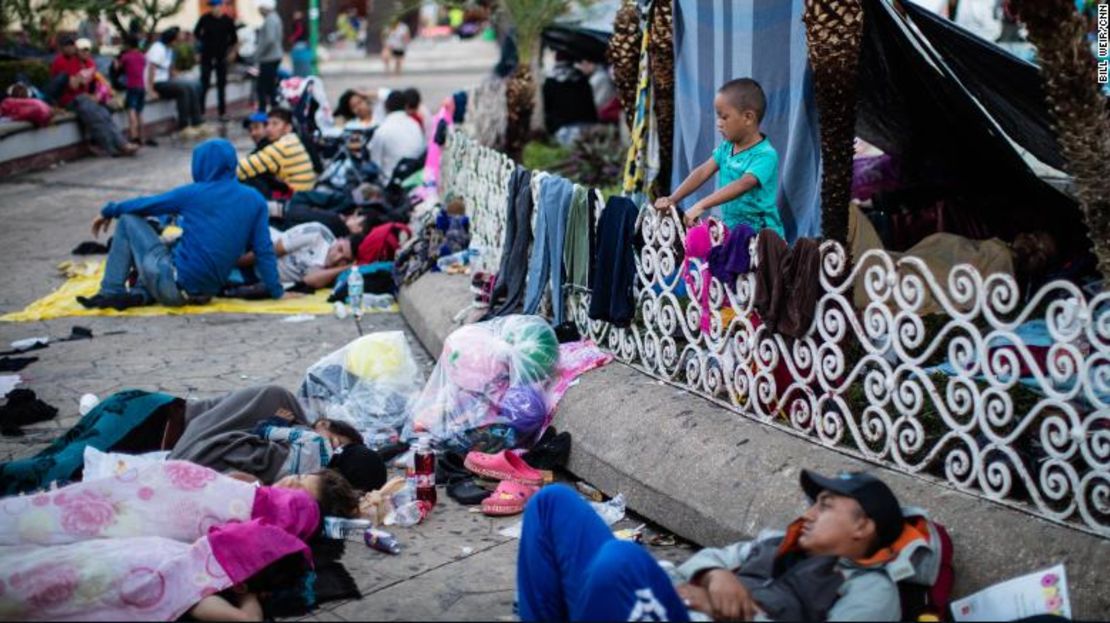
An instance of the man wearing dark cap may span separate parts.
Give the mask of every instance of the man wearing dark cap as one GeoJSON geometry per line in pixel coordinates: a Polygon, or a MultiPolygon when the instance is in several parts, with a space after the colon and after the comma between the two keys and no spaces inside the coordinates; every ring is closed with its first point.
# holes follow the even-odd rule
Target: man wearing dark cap
{"type": "Polygon", "coordinates": [[[906,522],[897,499],[885,483],[866,473],[851,473],[829,478],[803,469],[800,482],[811,506],[783,532],[764,531],[755,540],[700,551],[678,568],[666,571],[638,544],[616,540],[594,511],[567,487],[547,487],[533,497],[526,508],[518,562],[518,598],[521,620],[785,620],[818,621],[849,620],[897,621],[902,615],[897,582],[914,574],[913,566],[927,564],[938,556],[928,537],[906,522]]]}

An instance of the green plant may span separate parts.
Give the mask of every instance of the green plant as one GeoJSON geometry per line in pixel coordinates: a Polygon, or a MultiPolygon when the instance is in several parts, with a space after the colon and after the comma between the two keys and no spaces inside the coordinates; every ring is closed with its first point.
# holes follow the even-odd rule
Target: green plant
{"type": "Polygon", "coordinates": [[[586,186],[595,187],[611,184],[620,181],[626,148],[622,143],[618,128],[614,125],[598,125],[583,130],[571,146],[570,157],[561,172],[570,179],[586,186]]]}
{"type": "Polygon", "coordinates": [[[6,92],[7,88],[18,80],[21,76],[37,87],[44,88],[49,80],[49,66],[45,61],[29,59],[24,60],[0,61],[0,92],[6,92]]]}
{"type": "Polygon", "coordinates": [[[197,65],[197,61],[195,47],[189,43],[182,42],[174,45],[174,66],[176,70],[184,72],[189,70],[197,65]]]}
{"type": "Polygon", "coordinates": [[[570,156],[570,150],[566,147],[538,141],[531,141],[525,145],[521,161],[523,166],[531,170],[553,171],[565,164],[570,156]]]}
{"type": "Polygon", "coordinates": [[[73,6],[77,0],[1,0],[0,5],[0,32],[6,32],[12,25],[17,24],[32,44],[44,47],[49,44],[63,18],[77,8],[73,6]]]}

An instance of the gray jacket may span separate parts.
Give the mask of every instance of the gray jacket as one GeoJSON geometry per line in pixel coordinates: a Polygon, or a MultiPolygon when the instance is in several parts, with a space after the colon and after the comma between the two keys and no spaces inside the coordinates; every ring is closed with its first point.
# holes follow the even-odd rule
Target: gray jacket
{"type": "Polygon", "coordinates": [[[940,569],[939,538],[931,524],[914,519],[927,517],[921,509],[903,507],[903,515],[908,518],[906,529],[892,551],[871,561],[810,558],[796,564],[786,573],[772,578],[770,571],[783,540],[791,531],[764,531],[755,540],[736,543],[723,548],[704,548],[670,574],[674,583],[688,582],[698,574],[711,569],[722,568],[734,571],[767,613],[778,613],[782,619],[800,619],[812,614],[829,621],[897,621],[901,619],[901,605],[897,582],[906,582],[932,586],[940,569]],[[927,536],[920,533],[922,529],[930,531],[927,536]]]}
{"type": "Polygon", "coordinates": [[[276,12],[271,11],[264,18],[262,25],[259,29],[255,59],[257,63],[279,61],[283,58],[282,40],[283,34],[283,27],[281,19],[276,12]]]}

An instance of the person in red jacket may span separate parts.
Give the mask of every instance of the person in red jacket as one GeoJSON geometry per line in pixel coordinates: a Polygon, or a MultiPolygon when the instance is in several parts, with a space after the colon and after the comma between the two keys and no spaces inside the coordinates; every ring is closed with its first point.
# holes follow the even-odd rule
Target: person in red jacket
{"type": "MultiPolygon", "coordinates": [[[[59,53],[51,64],[51,81],[48,91],[59,106],[73,110],[88,134],[93,151],[99,155],[133,155],[139,147],[127,141],[120,129],[115,126],[109,111],[94,100],[93,91],[96,84],[96,64],[91,58],[83,58],[78,52],[77,43],[72,36],[64,35],[59,39],[59,53]]],[[[85,45],[88,40],[81,40],[85,45]]]]}

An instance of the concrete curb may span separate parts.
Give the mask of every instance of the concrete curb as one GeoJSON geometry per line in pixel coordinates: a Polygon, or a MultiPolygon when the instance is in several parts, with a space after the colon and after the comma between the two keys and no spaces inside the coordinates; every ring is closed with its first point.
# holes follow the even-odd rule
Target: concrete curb
{"type": "MultiPolygon", "coordinates": [[[[1077,619],[1105,619],[1110,612],[1110,592],[1103,590],[1105,569],[1110,569],[1110,540],[1091,535],[916,477],[870,464],[813,444],[784,431],[747,419],[697,396],[658,381],[624,364],[613,364],[583,376],[560,402],[555,426],[572,434],[573,444],[569,470],[610,494],[623,492],[631,508],[677,534],[704,545],[719,545],[752,537],[765,527],[783,527],[806,507],[797,481],[802,467],[828,474],[848,470],[868,470],[881,476],[906,504],[928,509],[932,517],[947,526],[955,543],[956,586],[953,597],[962,597],[996,582],[1063,562],[1067,568],[1073,615],[1077,619]]],[[[444,338],[457,326],[451,318],[471,301],[466,278],[430,273],[399,293],[401,313],[430,353],[439,355],[444,338]]]]}

